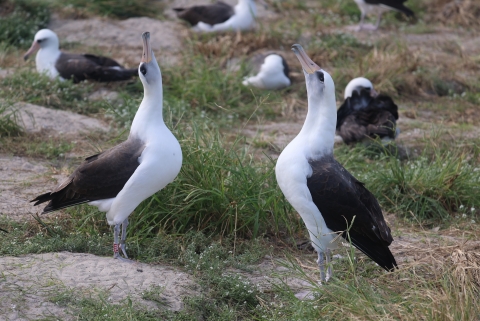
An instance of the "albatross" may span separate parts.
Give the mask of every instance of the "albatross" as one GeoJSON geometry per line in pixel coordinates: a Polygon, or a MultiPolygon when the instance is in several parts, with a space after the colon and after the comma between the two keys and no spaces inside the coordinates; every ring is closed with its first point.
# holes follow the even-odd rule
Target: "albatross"
{"type": "Polygon", "coordinates": [[[163,96],[161,72],[151,47],[149,33],[145,32],[142,36],[143,40],[143,55],[137,71],[144,88],[144,96],[132,123],[129,135],[127,140],[99,154],[88,157],[70,176],[52,191],[39,196],[33,200],[35,206],[48,201],[48,205],[43,209],[43,213],[47,213],[82,203],[97,206],[99,210],[106,212],[107,223],[114,226],[114,242],[113,246],[114,258],[124,259],[119,255],[119,248],[123,252],[124,258],[128,258],[125,249],[126,230],[128,223],[128,217],[141,202],[163,188],[175,179],[180,170],[182,163],[182,152],[178,141],[164,123],[162,112],[163,106],[163,96]],[[122,229],[121,239],[119,239],[120,225],[122,229]]]}
{"type": "Polygon", "coordinates": [[[282,56],[274,53],[258,55],[252,59],[252,61],[256,75],[254,76],[248,77],[243,80],[242,84],[246,86],[252,86],[263,89],[268,89],[272,90],[277,89],[281,89],[290,86],[291,82],[289,76],[289,68],[287,63],[282,56]]]}
{"type": "Polygon", "coordinates": [[[210,32],[235,30],[247,30],[253,27],[256,15],[256,6],[254,0],[239,0],[238,4],[234,7],[220,1],[210,5],[201,5],[184,8],[179,7],[173,9],[179,18],[189,22],[195,31],[210,32]]]}
{"type": "Polygon", "coordinates": [[[366,138],[379,138],[383,141],[389,141],[395,139],[399,132],[395,122],[399,119],[398,111],[398,107],[389,96],[383,95],[379,95],[375,90],[371,81],[363,77],[359,77],[351,80],[345,90],[344,96],[345,100],[338,110],[337,115],[336,131],[346,144],[362,141],[366,138]]]}
{"type": "Polygon", "coordinates": [[[111,58],[89,54],[73,54],[60,51],[59,46],[59,39],[54,31],[47,29],[42,29],[37,32],[30,48],[24,55],[24,60],[26,60],[34,53],[38,50],[36,57],[36,68],[39,73],[44,73],[52,79],[58,77],[62,80],[71,79],[76,83],[87,79],[104,82],[128,80],[133,76],[137,74],[137,68],[127,69],[111,58]]]}
{"type": "Polygon", "coordinates": [[[331,76],[311,60],[300,45],[295,44],[292,48],[302,65],[306,81],[308,104],[308,110],[305,122],[300,132],[285,148],[278,158],[275,171],[278,184],[286,198],[300,215],[304,222],[309,233],[312,244],[318,254],[318,262],[321,282],[326,281],[332,276],[331,262],[331,250],[336,249],[342,238],[350,242],[388,272],[392,271],[397,265],[389,247],[393,240],[390,230],[385,221],[380,206],[371,192],[367,190],[364,184],[353,177],[333,156],[336,116],[336,106],[334,82],[331,76]]]}
{"type": "Polygon", "coordinates": [[[413,11],[402,4],[408,0],[354,0],[357,4],[361,12],[361,19],[357,30],[366,29],[370,29],[375,30],[379,27],[382,15],[385,12],[392,10],[398,11],[404,13],[408,17],[413,17],[414,15],[413,11]],[[376,24],[373,28],[363,25],[365,16],[370,13],[377,13],[377,20],[376,24]]]}

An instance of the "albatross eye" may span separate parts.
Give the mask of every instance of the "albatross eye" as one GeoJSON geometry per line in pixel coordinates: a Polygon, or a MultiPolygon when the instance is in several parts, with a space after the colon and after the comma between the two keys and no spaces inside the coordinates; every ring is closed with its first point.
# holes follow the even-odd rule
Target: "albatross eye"
{"type": "Polygon", "coordinates": [[[316,73],[317,77],[323,84],[324,80],[324,76],[323,72],[319,71],[317,72],[316,73]]]}
{"type": "Polygon", "coordinates": [[[43,40],[44,39],[39,39],[38,38],[37,43],[41,43],[43,40]]]}
{"type": "Polygon", "coordinates": [[[143,63],[140,67],[140,72],[144,75],[146,75],[147,71],[147,70],[144,64],[143,63]]]}

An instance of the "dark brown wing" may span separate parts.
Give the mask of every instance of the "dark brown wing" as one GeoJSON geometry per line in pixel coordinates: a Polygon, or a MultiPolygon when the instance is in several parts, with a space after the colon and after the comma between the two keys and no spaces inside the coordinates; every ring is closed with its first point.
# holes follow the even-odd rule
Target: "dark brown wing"
{"type": "Polygon", "coordinates": [[[370,94],[370,89],[362,89],[360,92],[356,91],[353,92],[351,97],[347,98],[337,111],[337,119],[336,130],[340,129],[347,117],[353,114],[354,112],[362,110],[367,108],[373,99],[370,94]]]}
{"type": "Polygon", "coordinates": [[[347,239],[347,229],[351,225],[348,233],[353,245],[359,249],[386,270],[390,271],[398,265],[388,247],[393,240],[390,230],[385,221],[380,207],[374,196],[356,179],[337,162],[333,157],[329,156],[316,161],[310,161],[313,171],[312,177],[307,178],[307,185],[311,193],[313,201],[320,211],[326,223],[327,227],[336,232],[342,232],[342,236],[347,239]]]}
{"type": "Polygon", "coordinates": [[[137,69],[125,69],[114,60],[110,58],[87,54],[83,55],[79,54],[72,54],[62,53],[56,63],[55,66],[61,77],[65,79],[69,79],[73,78],[74,83],[88,79],[99,81],[114,81],[127,80],[138,73],[137,69]]]}
{"type": "Polygon", "coordinates": [[[234,13],[233,7],[223,2],[219,1],[214,4],[210,5],[198,6],[194,6],[187,8],[175,8],[172,10],[176,11],[178,17],[190,23],[190,25],[195,26],[199,21],[212,25],[222,23],[228,20],[234,13]]]}
{"type": "Polygon", "coordinates": [[[362,89],[360,93],[354,92],[351,97],[347,98],[344,103],[337,112],[337,132],[342,138],[346,144],[360,141],[368,137],[374,138],[378,137],[380,138],[389,137],[394,139],[396,135],[396,121],[398,118],[398,107],[390,97],[382,95],[372,98],[368,89],[362,89]]]}
{"type": "Polygon", "coordinates": [[[139,139],[130,138],[126,141],[102,153],[87,158],[84,163],[77,168],[70,177],[51,192],[39,196],[33,200],[35,206],[47,201],[51,201],[42,212],[46,213],[67,207],[91,201],[113,198],[121,191],[128,180],[139,165],[138,158],[140,157],[145,146],[139,139]]]}
{"type": "Polygon", "coordinates": [[[402,4],[408,0],[366,0],[364,1],[368,4],[380,4],[384,5],[401,12],[410,17],[413,17],[414,15],[413,11],[402,4]]]}

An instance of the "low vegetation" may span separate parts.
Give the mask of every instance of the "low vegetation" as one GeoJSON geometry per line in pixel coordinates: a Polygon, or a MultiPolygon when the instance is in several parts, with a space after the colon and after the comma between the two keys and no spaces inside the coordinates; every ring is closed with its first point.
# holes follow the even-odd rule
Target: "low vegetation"
{"type": "MultiPolygon", "coordinates": [[[[60,287],[48,300],[63,308],[69,316],[86,320],[425,320],[479,320],[478,288],[468,271],[473,269],[453,260],[453,251],[478,252],[480,193],[480,148],[478,135],[480,94],[477,53],[470,43],[443,39],[440,34],[453,34],[461,40],[477,38],[478,14],[476,1],[409,0],[407,4],[417,13],[414,21],[395,13],[386,14],[379,33],[352,33],[343,26],[357,24],[361,15],[352,0],[324,1],[267,0],[270,9],[280,17],[260,21],[256,32],[199,35],[190,31],[175,66],[162,66],[164,90],[164,117],[181,144],[184,158],[182,171],[173,183],[142,203],[131,216],[126,250],[133,259],[150,264],[167,264],[193,277],[199,288],[196,295],[184,299],[184,309],[173,313],[163,304],[163,288],[155,285],[141,296],[157,310],[128,299],[111,304],[106,293],[60,287]],[[335,260],[333,280],[319,286],[315,253],[296,248],[307,236],[302,222],[277,187],[274,173],[275,159],[283,146],[277,146],[273,137],[284,135],[284,127],[253,137],[244,129],[255,130],[280,122],[301,123],[306,109],[306,93],[300,66],[288,49],[295,42],[302,43],[314,60],[334,76],[339,103],[348,80],[361,74],[371,79],[379,92],[392,96],[399,107],[401,133],[396,144],[385,148],[377,142],[335,147],[335,157],[376,195],[390,223],[396,241],[393,245],[401,269],[393,273],[384,273],[373,262],[349,246],[337,251],[342,257],[335,260]],[[248,59],[254,54],[269,50],[282,50],[292,72],[293,86],[281,91],[268,92],[240,86],[241,79],[249,73],[248,59]],[[267,271],[261,281],[250,273],[268,260],[283,268],[267,271]],[[293,277],[312,293],[299,301],[297,290],[288,283],[293,277]],[[419,44],[418,36],[433,35],[436,40],[419,44]],[[412,38],[397,39],[400,32],[411,34],[412,38]]],[[[92,153],[92,145],[106,148],[125,137],[144,92],[138,79],[118,84],[60,82],[35,73],[32,62],[0,80],[0,153],[44,161],[53,171],[67,173],[83,158],[71,159],[70,151],[83,157],[92,153]],[[44,132],[34,135],[22,131],[13,105],[20,101],[86,114],[109,121],[113,131],[80,146],[70,140],[44,132]],[[91,94],[101,88],[119,93],[115,100],[93,100],[91,94]]],[[[106,223],[105,214],[86,204],[21,222],[0,218],[0,235],[0,256],[66,251],[111,256],[112,230],[106,223]]],[[[30,43],[36,30],[47,25],[52,11],[68,18],[105,17],[120,19],[137,16],[161,17],[163,5],[151,1],[109,0],[26,1],[6,0],[0,3],[0,64],[7,69],[18,65],[18,57],[30,43]]]]}

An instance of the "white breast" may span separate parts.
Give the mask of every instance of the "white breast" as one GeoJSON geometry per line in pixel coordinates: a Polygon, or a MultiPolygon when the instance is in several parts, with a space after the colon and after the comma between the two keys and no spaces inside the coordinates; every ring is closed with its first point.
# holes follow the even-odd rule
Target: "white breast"
{"type": "Polygon", "coordinates": [[[313,202],[312,197],[307,185],[307,177],[312,176],[312,169],[300,144],[296,144],[295,138],[283,151],[277,161],[276,168],[276,175],[277,181],[282,191],[289,202],[299,214],[304,222],[309,233],[313,245],[316,250],[324,252],[327,248],[332,249],[337,248],[337,243],[333,242],[337,235],[327,227],[325,221],[317,207],[313,202]]]}
{"type": "Polygon", "coordinates": [[[39,73],[45,73],[49,78],[53,79],[60,75],[55,67],[55,64],[61,54],[61,50],[50,48],[41,48],[38,52],[36,56],[36,68],[39,73]]]}

